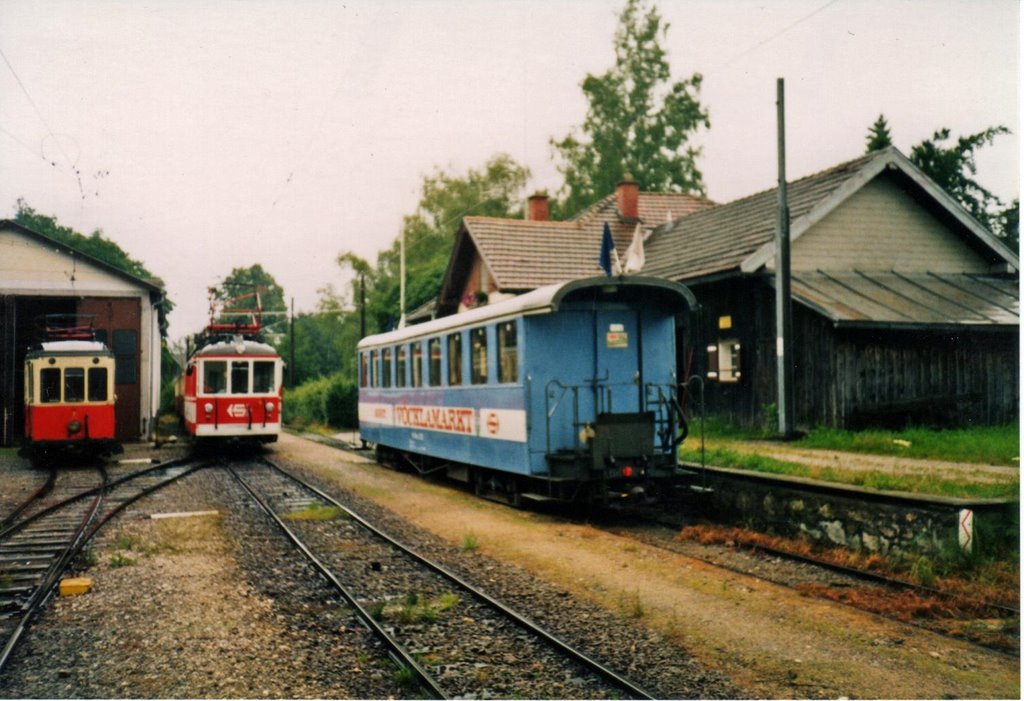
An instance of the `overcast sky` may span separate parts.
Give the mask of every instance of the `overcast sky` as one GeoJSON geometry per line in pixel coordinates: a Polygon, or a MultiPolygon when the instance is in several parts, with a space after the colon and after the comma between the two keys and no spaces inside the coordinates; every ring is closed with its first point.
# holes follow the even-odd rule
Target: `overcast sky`
{"type": "MultiPolygon", "coordinates": [[[[624,0],[419,0],[234,2],[223,0],[53,2],[2,0],[0,18],[0,218],[14,217],[17,198],[85,234],[100,229],[164,280],[177,308],[171,318],[172,339],[197,331],[205,323],[206,289],[237,267],[260,263],[279,281],[300,312],[314,309],[318,287],[346,284],[334,257],[347,250],[371,260],[399,234],[402,216],[414,212],[423,178],[438,166],[457,175],[505,152],[533,172],[529,190],[557,191],[561,182],[548,144],[582,122],[587,107],[579,86],[587,73],[601,74],[614,63],[612,40],[624,0]]],[[[697,137],[709,198],[724,202],[775,186],[775,89],[778,76],[786,79],[788,176],[799,178],[862,154],[868,128],[881,112],[886,115],[896,146],[905,152],[943,126],[962,136],[1002,123],[1014,131],[980,153],[977,179],[1008,202],[1019,189],[1019,8],[1016,0],[705,0],[663,0],[655,4],[671,27],[663,41],[675,80],[702,72],[701,102],[710,112],[711,128],[697,137]]]]}

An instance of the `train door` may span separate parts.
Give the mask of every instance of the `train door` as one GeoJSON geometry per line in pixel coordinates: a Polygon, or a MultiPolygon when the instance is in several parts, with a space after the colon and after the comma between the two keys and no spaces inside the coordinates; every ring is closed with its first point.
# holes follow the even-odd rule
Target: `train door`
{"type": "Polygon", "coordinates": [[[620,309],[601,309],[596,312],[595,348],[598,413],[631,413],[641,411],[643,385],[642,342],[639,325],[639,311],[624,307],[620,309]]]}

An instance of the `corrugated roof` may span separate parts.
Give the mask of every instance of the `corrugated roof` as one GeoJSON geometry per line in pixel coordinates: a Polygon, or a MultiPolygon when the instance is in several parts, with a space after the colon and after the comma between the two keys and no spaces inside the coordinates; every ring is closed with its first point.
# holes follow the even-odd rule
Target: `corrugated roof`
{"type": "MultiPolygon", "coordinates": [[[[657,230],[647,244],[644,274],[679,279],[694,278],[735,269],[746,259],[774,237],[777,218],[777,187],[747,197],[700,211],[657,230]]],[[[875,152],[788,184],[788,198],[791,222],[799,219],[832,193],[879,154],[875,152]]]]}
{"type": "Polygon", "coordinates": [[[1005,278],[966,274],[900,273],[868,273],[856,271],[841,273],[817,271],[793,273],[792,278],[792,292],[795,300],[832,320],[838,326],[940,326],[944,325],[1019,326],[1020,307],[1016,280],[1005,278]]]}
{"type": "MultiPolygon", "coordinates": [[[[624,257],[637,225],[620,221],[614,192],[569,221],[534,221],[487,217],[464,217],[464,226],[487,265],[499,288],[503,290],[527,290],[545,285],[593,275],[601,272],[598,263],[605,222],[609,223],[620,257],[624,257]]],[[[670,215],[674,218],[683,217],[715,204],[705,198],[676,193],[642,193],[638,195],[639,217],[644,228],[648,229],[664,224],[670,215]]]]}

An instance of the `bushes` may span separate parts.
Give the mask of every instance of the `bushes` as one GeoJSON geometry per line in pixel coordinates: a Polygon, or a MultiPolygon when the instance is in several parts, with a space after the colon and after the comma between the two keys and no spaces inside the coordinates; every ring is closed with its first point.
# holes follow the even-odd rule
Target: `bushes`
{"type": "Polygon", "coordinates": [[[340,375],[334,375],[310,381],[286,392],[284,403],[284,422],[299,428],[312,424],[328,425],[337,428],[351,428],[358,424],[357,408],[358,392],[356,384],[340,375]]]}

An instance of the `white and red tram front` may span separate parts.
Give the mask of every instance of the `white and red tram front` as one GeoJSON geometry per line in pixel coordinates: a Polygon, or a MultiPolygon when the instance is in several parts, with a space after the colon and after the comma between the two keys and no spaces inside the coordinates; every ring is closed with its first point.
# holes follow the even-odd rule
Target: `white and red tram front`
{"type": "Polygon", "coordinates": [[[238,338],[232,341],[223,341],[204,346],[189,359],[185,374],[180,408],[189,434],[199,439],[250,439],[265,443],[277,441],[281,428],[283,362],[272,346],[260,342],[238,338]]]}

